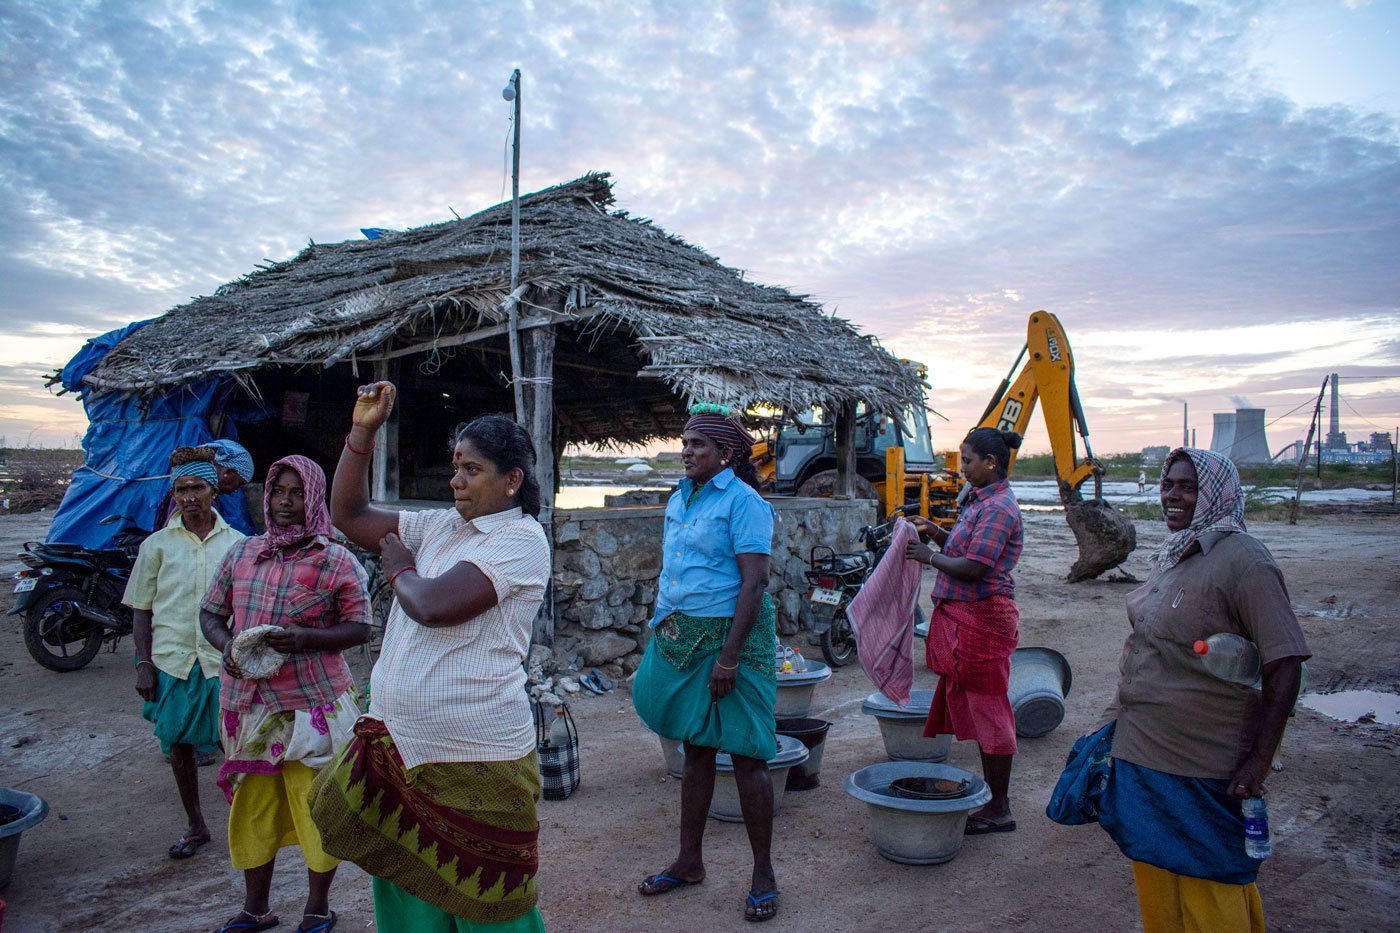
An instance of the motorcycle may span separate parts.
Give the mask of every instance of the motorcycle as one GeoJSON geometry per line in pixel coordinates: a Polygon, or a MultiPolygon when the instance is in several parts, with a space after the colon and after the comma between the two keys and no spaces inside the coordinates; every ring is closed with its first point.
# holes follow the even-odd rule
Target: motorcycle
{"type": "MultiPolygon", "coordinates": [[[[917,505],[900,507],[888,521],[862,528],[858,535],[865,548],[864,553],[838,553],[826,545],[815,546],[809,552],[809,569],[803,573],[811,588],[808,599],[811,615],[812,640],[818,644],[827,663],[834,668],[847,665],[858,652],[854,630],[847,613],[849,604],[860,591],[889,546],[895,520],[910,510],[917,510],[917,505]]],[[[922,621],[922,610],[916,606],[915,613],[916,624],[922,621]]]]}
{"type": "Polygon", "coordinates": [[[111,515],[100,522],[105,525],[124,521],[110,548],[96,549],[74,544],[27,542],[18,557],[27,566],[14,574],[16,602],[9,614],[22,617],[25,643],[30,655],[42,666],[58,672],[76,671],[91,662],[105,642],[115,651],[119,639],[132,632],[132,611],[121,602],[139,547],[150,533],[123,516],[111,515]]]}

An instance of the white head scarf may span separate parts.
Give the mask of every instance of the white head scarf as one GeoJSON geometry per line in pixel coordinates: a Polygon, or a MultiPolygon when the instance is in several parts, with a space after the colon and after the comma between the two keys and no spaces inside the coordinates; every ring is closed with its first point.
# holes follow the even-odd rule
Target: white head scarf
{"type": "Polygon", "coordinates": [[[1161,473],[1162,481],[1173,463],[1182,459],[1190,459],[1197,475],[1198,492],[1195,510],[1189,526],[1168,536],[1152,555],[1152,560],[1163,571],[1178,563],[1190,545],[1209,532],[1245,532],[1244,499],[1237,469],[1228,457],[1213,451],[1187,447],[1180,447],[1172,451],[1164,461],[1161,473]]]}

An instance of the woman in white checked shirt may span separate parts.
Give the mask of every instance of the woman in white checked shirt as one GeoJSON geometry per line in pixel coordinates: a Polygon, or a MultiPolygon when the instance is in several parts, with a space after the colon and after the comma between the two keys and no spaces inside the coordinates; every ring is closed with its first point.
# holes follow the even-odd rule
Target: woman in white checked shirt
{"type": "Polygon", "coordinates": [[[536,902],[539,774],[523,664],[533,623],[551,573],[547,539],[537,520],[540,504],[534,450],[527,433],[510,419],[486,415],[458,428],[454,441],[453,509],[393,513],[368,504],[367,467],[375,432],[387,419],[396,397],[393,385],[383,382],[360,388],[349,434],[332,485],[331,508],[335,525],[358,545],[377,551],[395,594],[380,659],[372,671],[370,711],[356,725],[356,738],[332,766],[323,770],[313,789],[312,812],[327,851],[372,873],[378,930],[455,933],[466,930],[543,931],[536,902]]]}

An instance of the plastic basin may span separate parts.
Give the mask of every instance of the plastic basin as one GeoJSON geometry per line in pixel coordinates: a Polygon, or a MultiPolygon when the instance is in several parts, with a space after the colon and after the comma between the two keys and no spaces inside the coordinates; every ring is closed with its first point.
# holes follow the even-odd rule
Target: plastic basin
{"type": "Polygon", "coordinates": [[[5,887],[10,880],[16,860],[22,833],[41,822],[47,816],[48,806],[44,800],[36,795],[0,786],[0,804],[15,808],[20,814],[17,819],[0,826],[0,888],[5,887]]]}
{"type": "Polygon", "coordinates": [[[808,750],[809,756],[805,762],[792,767],[787,778],[786,789],[798,791],[812,789],[818,786],[825,739],[832,723],[821,719],[805,718],[777,720],[777,733],[800,740],[808,750]]]}
{"type": "MultiPolygon", "coordinates": [[[[716,755],[716,774],[713,795],[709,813],[712,818],[727,822],[744,822],[734,773],[732,756],[722,752],[716,755]]],[[[807,761],[810,753],[799,739],[781,734],[777,736],[778,753],[768,761],[768,772],[773,784],[773,811],[775,815],[779,812],[790,769],[807,761]]]]}
{"type": "Polygon", "coordinates": [[[949,753],[952,743],[952,735],[925,737],[923,732],[934,693],[932,689],[912,690],[909,705],[902,708],[878,692],[871,694],[862,704],[862,712],[875,717],[879,726],[887,755],[891,760],[938,762],[943,761],[949,753]]]}
{"type": "Polygon", "coordinates": [[[658,735],[665,762],[667,773],[672,777],[680,780],[683,776],[684,762],[685,756],[683,744],[675,740],[668,739],[658,735]]]}
{"type": "Polygon", "coordinates": [[[808,668],[805,672],[781,673],[776,674],[777,686],[774,713],[776,719],[790,719],[807,717],[811,710],[814,691],[817,685],[830,679],[833,673],[824,662],[806,659],[808,668]]]}
{"type": "Polygon", "coordinates": [[[851,774],[843,784],[846,792],[867,805],[871,820],[873,841],[880,856],[895,862],[918,865],[939,864],[952,860],[960,851],[968,814],[991,800],[991,793],[982,777],[952,766],[927,762],[893,761],[868,766],[851,774]],[[967,792],[957,798],[925,800],[896,796],[890,785],[898,778],[923,777],[968,782],[967,792]]]}
{"type": "Polygon", "coordinates": [[[1072,680],[1070,666],[1062,654],[1052,649],[1040,647],[1017,648],[1011,659],[1008,694],[1014,714],[1018,737],[1041,737],[1053,731],[1062,723],[1065,713],[1065,699],[1069,693],[1072,680]]]}

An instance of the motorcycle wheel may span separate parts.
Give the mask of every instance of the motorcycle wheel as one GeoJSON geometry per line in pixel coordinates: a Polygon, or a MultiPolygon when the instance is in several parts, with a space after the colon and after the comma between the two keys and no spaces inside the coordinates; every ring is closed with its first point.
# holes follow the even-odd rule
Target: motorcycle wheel
{"type": "Polygon", "coordinates": [[[105,635],[101,627],[89,622],[72,623],[66,604],[84,601],[87,597],[79,588],[64,585],[53,588],[40,597],[26,615],[24,634],[26,647],[35,661],[45,668],[58,672],[72,672],[85,666],[98,654],[105,635]],[[73,631],[65,631],[64,626],[74,625],[73,631]]]}
{"type": "Polygon", "coordinates": [[[857,648],[853,629],[847,614],[846,607],[842,606],[834,616],[829,629],[821,635],[820,645],[823,656],[830,667],[835,668],[845,666],[856,656],[857,648]]]}

